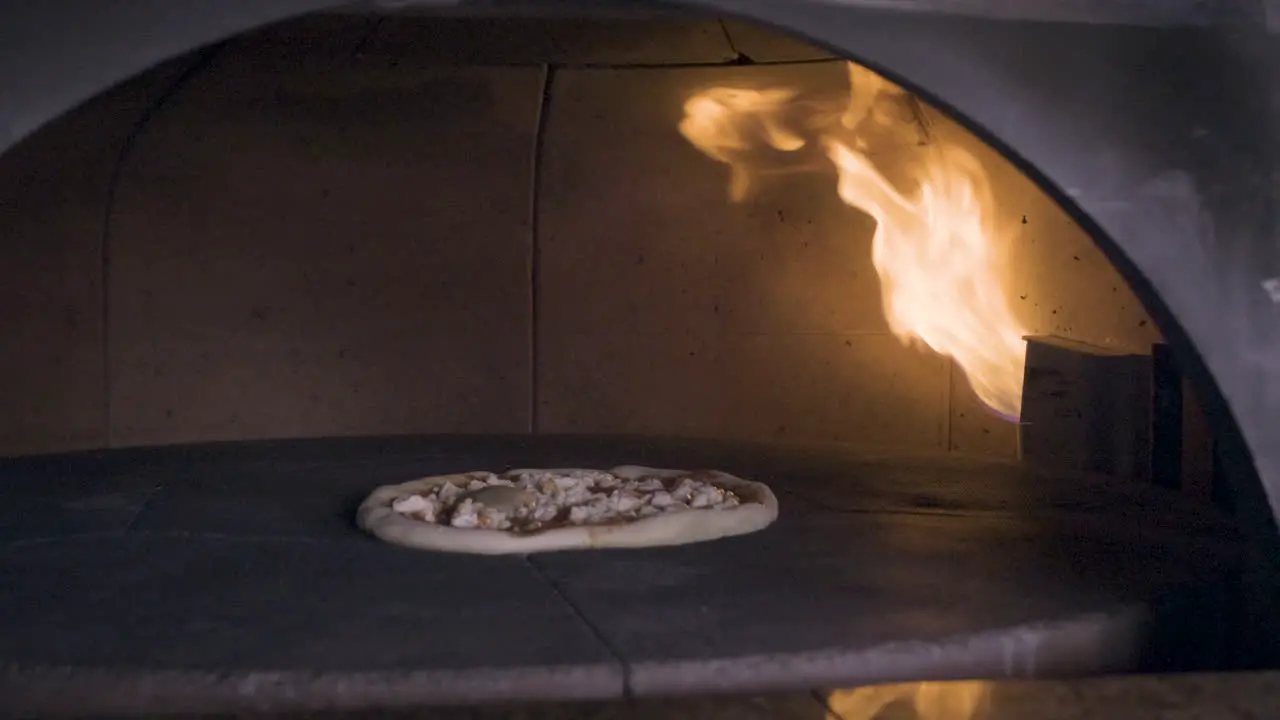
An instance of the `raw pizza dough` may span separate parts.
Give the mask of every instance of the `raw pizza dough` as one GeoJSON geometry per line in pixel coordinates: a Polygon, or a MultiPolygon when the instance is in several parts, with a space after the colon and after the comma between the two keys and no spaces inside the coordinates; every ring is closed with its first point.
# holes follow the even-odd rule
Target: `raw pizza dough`
{"type": "Polygon", "coordinates": [[[428,477],[376,489],[358,508],[357,525],[386,542],[417,549],[478,554],[516,554],[594,548],[631,548],[686,544],[755,532],[768,526],[778,517],[777,499],[766,485],[716,471],[690,471],[624,466],[605,471],[578,469],[512,470],[499,475],[477,472],[428,477]],[[558,496],[520,490],[515,484],[556,482],[555,478],[598,477],[607,474],[619,480],[613,488],[647,486],[650,490],[624,494],[639,495],[650,510],[627,504],[627,511],[619,514],[618,493],[595,488],[594,503],[575,502],[562,491],[558,496]],[[515,516],[492,508],[537,507],[546,518],[548,497],[556,496],[563,511],[544,521],[525,520],[522,527],[512,526],[515,516]],[[462,511],[468,514],[456,520],[463,528],[422,518],[435,518],[439,495],[446,493],[453,499],[449,512],[462,511]],[[682,492],[688,496],[687,501],[657,506],[682,492]],[[612,516],[600,493],[613,498],[612,516]],[[463,507],[468,496],[483,502],[463,507]],[[660,491],[653,490],[655,479],[663,484],[660,491]],[[653,497],[665,492],[667,499],[653,497]],[[491,529],[505,525],[511,529],[491,529]]]}

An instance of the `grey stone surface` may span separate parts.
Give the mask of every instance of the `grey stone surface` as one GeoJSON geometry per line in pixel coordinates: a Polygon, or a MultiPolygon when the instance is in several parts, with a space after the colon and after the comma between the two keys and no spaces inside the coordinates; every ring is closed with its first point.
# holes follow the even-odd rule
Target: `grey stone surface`
{"type": "Polygon", "coordinates": [[[1280,679],[1275,672],[1133,676],[1047,681],[959,681],[892,684],[780,695],[705,695],[677,698],[641,698],[624,701],[500,704],[393,711],[257,714],[250,716],[275,719],[362,720],[370,718],[413,718],[421,720],[883,720],[903,717],[930,720],[1023,720],[1030,717],[1051,720],[1253,720],[1271,715],[1280,679]]]}
{"type": "Polygon", "coordinates": [[[111,534],[125,531],[137,518],[140,511],[155,492],[154,482],[129,478],[114,478],[107,487],[95,487],[75,482],[80,487],[68,487],[41,477],[41,483],[53,486],[33,492],[8,489],[4,492],[4,502],[0,507],[0,542],[31,541],[71,536],[111,534]]]}
{"type": "Polygon", "coordinates": [[[1168,593],[1199,574],[1169,567],[1151,568],[1143,558],[1119,559],[1107,529],[1080,523],[1046,532],[1054,523],[964,516],[963,520],[919,515],[801,515],[792,496],[788,510],[774,531],[713,546],[694,546],[635,555],[558,555],[535,559],[631,665],[631,683],[636,693],[687,692],[699,687],[741,691],[821,680],[891,681],[924,671],[930,677],[1046,672],[1046,668],[1089,665],[1088,671],[1119,670],[1136,661],[1143,641],[1133,627],[1145,619],[1130,606],[1141,606],[1143,592],[1168,593]],[[1081,626],[1041,627],[1045,618],[1078,619],[1081,626]],[[644,587],[642,611],[636,603],[636,587],[644,587]],[[1070,643],[1089,633],[1097,633],[1088,643],[1070,643]],[[731,553],[736,561],[724,563],[722,553],[731,553]]]}
{"type": "Polygon", "coordinates": [[[220,716],[253,717],[283,713],[285,717],[318,713],[320,717],[357,713],[372,718],[406,710],[415,716],[426,708],[482,706],[494,703],[617,699],[622,693],[623,679],[615,666],[599,664],[453,670],[391,671],[363,673],[271,672],[94,671],[77,668],[26,668],[0,667],[0,710],[13,715],[48,717],[165,717],[220,716]]]}
{"type": "Polygon", "coordinates": [[[0,560],[0,695],[27,708],[151,711],[348,710],[440,703],[620,695],[625,687],[637,694],[777,688],[961,676],[1054,675],[1135,668],[1181,667],[1216,662],[1238,549],[1228,529],[1145,487],[1104,491],[1077,478],[952,459],[867,460],[837,448],[615,437],[511,437],[344,439],[120,451],[89,457],[31,459],[0,464],[4,504],[63,482],[65,504],[162,485],[132,524],[87,538],[65,523],[60,537],[2,538],[0,560]],[[490,558],[408,551],[376,542],[351,523],[352,504],[376,485],[431,473],[522,465],[610,466],[628,461],[680,467],[715,466],[768,482],[780,495],[783,515],[771,529],[745,537],[675,548],[490,558]],[[917,500],[917,485],[944,489],[951,506],[945,513],[917,500]],[[1182,526],[1177,543],[1167,541],[1174,525],[1182,526]],[[1191,616],[1197,633],[1180,630],[1191,616]]]}
{"type": "Polygon", "coordinates": [[[588,629],[522,559],[419,553],[387,547],[357,535],[347,542],[293,542],[279,538],[267,541],[225,536],[136,533],[124,537],[82,539],[19,545],[4,552],[6,584],[0,600],[7,621],[2,653],[6,660],[33,666],[127,667],[178,670],[304,670],[315,673],[396,670],[423,668],[450,670],[511,668],[527,665],[568,666],[611,662],[588,629]]]}
{"type": "Polygon", "coordinates": [[[928,677],[938,680],[979,677],[1099,674],[1127,671],[1135,662],[1133,649],[1141,643],[1139,630],[1147,620],[1140,609],[1083,616],[1072,621],[1011,626],[995,631],[921,642],[888,643],[871,647],[739,656],[730,660],[700,659],[670,659],[634,662],[629,665],[629,686],[637,697],[659,697],[708,692],[753,692],[786,690],[804,683],[826,684],[899,682],[905,677],[928,677]]]}
{"type": "MultiPolygon", "coordinates": [[[[323,463],[292,468],[268,465],[227,473],[218,462],[205,469],[194,468],[179,481],[156,495],[138,517],[133,527],[143,532],[176,533],[204,533],[220,535],[267,537],[333,537],[351,533],[355,509],[374,486],[400,482],[427,474],[440,466],[441,459],[383,456],[375,461],[360,463],[323,463]]],[[[460,470],[471,469],[459,462],[450,466],[460,470]]]]}
{"type": "Polygon", "coordinates": [[[1144,485],[1107,477],[1042,471],[1015,463],[956,457],[915,457],[884,455],[878,458],[847,461],[826,467],[812,466],[790,472],[791,488],[814,502],[841,511],[879,513],[883,512],[1000,517],[1049,517],[1093,527],[1120,538],[1136,535],[1154,543],[1196,543],[1218,539],[1239,540],[1230,523],[1210,507],[1175,493],[1152,492],[1144,485]],[[1045,477],[1063,478],[1059,481],[1044,481],[1045,477]]]}

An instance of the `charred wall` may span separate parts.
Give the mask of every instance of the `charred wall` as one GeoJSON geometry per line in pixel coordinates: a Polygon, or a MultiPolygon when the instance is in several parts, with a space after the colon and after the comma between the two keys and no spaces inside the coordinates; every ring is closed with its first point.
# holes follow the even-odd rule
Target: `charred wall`
{"type": "MultiPolygon", "coordinates": [[[[618,432],[827,441],[906,449],[1013,455],[1014,427],[984,412],[949,361],[901,344],[884,325],[869,249],[872,221],[839,202],[828,175],[798,176],[736,205],[726,202],[725,169],[693,150],[675,130],[684,97],[700,85],[737,79],[837,88],[846,80],[841,65],[814,49],[742,23],[702,19],[614,22],[389,19],[325,16],[286,24],[157,69],[89,102],[0,159],[0,298],[7,322],[0,340],[0,454],[19,454],[109,446],[275,437],[434,432],[618,432]],[[762,65],[729,67],[744,55],[762,65]],[[160,103],[185,70],[186,81],[160,103]]],[[[1083,231],[1014,168],[934,111],[929,130],[980,153],[991,174],[1002,220],[1013,229],[1015,307],[1029,331],[1144,352],[1159,335],[1139,303],[1083,231]]]]}

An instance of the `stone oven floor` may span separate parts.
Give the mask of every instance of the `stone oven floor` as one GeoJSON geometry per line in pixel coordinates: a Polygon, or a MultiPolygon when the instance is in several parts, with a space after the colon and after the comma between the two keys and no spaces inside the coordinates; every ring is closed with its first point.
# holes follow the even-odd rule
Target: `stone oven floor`
{"type": "Polygon", "coordinates": [[[1047,474],[1010,464],[945,457],[870,458],[836,448],[610,437],[453,436],[306,440],[121,451],[0,462],[0,712],[211,712],[390,708],[453,703],[770,691],[937,678],[1055,676],[1137,669],[1176,669],[1220,661],[1240,544],[1226,522],[1169,494],[1112,480],[1047,474]],[[417,552],[382,544],[354,528],[352,510],[374,486],[439,472],[529,466],[609,466],[624,463],[723,469],[771,484],[779,495],[781,515],[774,527],[754,535],[683,547],[482,558],[417,552]]]}

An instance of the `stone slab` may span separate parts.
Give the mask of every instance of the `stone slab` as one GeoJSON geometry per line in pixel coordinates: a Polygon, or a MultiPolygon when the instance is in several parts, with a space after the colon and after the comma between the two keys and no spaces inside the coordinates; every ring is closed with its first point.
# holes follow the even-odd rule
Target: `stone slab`
{"type": "Polygon", "coordinates": [[[900,513],[965,517],[1050,518],[1075,532],[1111,538],[1114,542],[1154,543],[1161,546],[1236,543],[1241,538],[1226,517],[1205,504],[1174,492],[1153,492],[1144,484],[1101,476],[1042,469],[1010,462],[958,457],[911,457],[886,454],[876,458],[852,459],[823,467],[814,465],[788,472],[793,491],[821,505],[845,512],[900,513]]]}
{"type": "Polygon", "coordinates": [[[327,53],[316,53],[277,73],[244,73],[235,54],[215,61],[150,125],[124,172],[112,223],[115,240],[110,288],[112,441],[115,445],[392,432],[514,431],[528,429],[529,206],[534,124],[542,88],[539,69],[411,69],[331,63],[327,53]]]}
{"type": "Polygon", "coordinates": [[[110,488],[97,492],[82,492],[74,495],[62,494],[37,494],[7,498],[0,510],[0,543],[41,541],[67,537],[110,534],[124,532],[136,519],[139,513],[154,492],[154,487],[145,486],[131,489],[110,488]]]}
{"type": "Polygon", "coordinates": [[[137,472],[137,467],[127,467],[119,472],[99,453],[79,453],[57,456],[32,456],[0,460],[0,543],[37,542],[86,535],[118,534],[128,529],[146,503],[155,494],[160,482],[137,472]]]}
{"type": "Polygon", "coordinates": [[[148,109],[193,60],[184,56],[85,102],[0,157],[0,265],[6,274],[0,284],[0,307],[4,307],[4,331],[0,336],[0,396],[5,397],[5,409],[0,414],[0,456],[72,450],[105,445],[103,342],[103,225],[111,180],[125,139],[148,109]]]}
{"type": "Polygon", "coordinates": [[[1156,717],[1191,717],[1218,720],[1252,720],[1272,713],[1275,694],[1280,688],[1280,675],[1274,672],[1219,672],[1105,677],[1051,681],[963,681],[908,683],[843,688],[818,692],[768,695],[701,695],[677,698],[639,698],[622,701],[497,704],[345,713],[262,713],[253,717],[289,720],[345,718],[351,720],[382,718],[432,720],[864,720],[870,717],[898,717],[900,713],[953,713],[941,716],[982,720],[1021,720],[1030,716],[1047,720],[1126,720],[1156,717]]]}
{"type": "MultiPolygon", "coordinates": [[[[484,558],[420,553],[387,547],[352,532],[345,542],[258,541],[241,537],[136,533],[128,536],[19,545],[0,553],[5,581],[0,597],[6,629],[0,647],[5,667],[114,673],[127,686],[150,673],[174,673],[173,684],[197,697],[215,688],[251,707],[254,702],[288,703],[290,692],[303,687],[331,701],[364,677],[387,673],[386,684],[415,699],[500,697],[514,689],[519,696],[616,696],[621,693],[621,670],[570,607],[520,558],[484,558]],[[323,690],[314,687],[327,677],[333,686],[323,690]]],[[[395,690],[379,700],[395,700],[395,690]]]]}
{"type": "Polygon", "coordinates": [[[568,65],[660,65],[727,63],[735,59],[736,54],[721,23],[713,17],[672,17],[674,18],[595,19],[581,20],[559,19],[546,25],[558,51],[553,60],[568,65]]]}
{"type": "MultiPolygon", "coordinates": [[[[259,537],[349,537],[354,529],[353,520],[357,507],[375,486],[402,482],[443,471],[441,458],[383,457],[375,461],[359,463],[327,463],[297,467],[258,467],[230,473],[221,470],[218,464],[193,469],[160,489],[133,523],[140,532],[187,533],[259,537]]],[[[455,463],[449,469],[473,469],[455,463]]]]}
{"type": "MultiPolygon", "coordinates": [[[[89,537],[7,542],[0,554],[0,696],[25,708],[103,712],[228,712],[394,708],[463,702],[617,696],[636,695],[796,688],[959,676],[1053,676],[1212,661],[1239,549],[1225,524],[1208,524],[1152,487],[1107,496],[1076,478],[951,459],[866,460],[847,448],[635,437],[476,437],[334,439],[329,455],[317,441],[194,447],[164,449],[115,451],[97,476],[84,459],[67,461],[85,498],[160,478],[162,489],[127,530],[89,537]],[[772,484],[784,510],[773,528],[745,537],[676,548],[491,558],[415,552],[380,544],[354,527],[342,501],[400,476],[522,464],[609,466],[628,462],[719,467],[772,484]],[[952,512],[919,512],[910,478],[959,497],[952,512]],[[1162,528],[1180,526],[1182,543],[1171,543],[1162,528]],[[1192,616],[1196,633],[1170,635],[1192,616]],[[880,505],[855,506],[858,497],[882,498],[880,505]],[[1126,535],[1118,528],[1135,525],[1148,532],[1126,535]]],[[[0,466],[13,477],[58,465],[47,459],[0,466]]],[[[20,495],[0,490],[7,503],[20,495]]]]}
{"type": "MultiPolygon", "coordinates": [[[[542,332],[607,332],[623,326],[635,332],[881,332],[887,329],[881,313],[880,290],[869,252],[874,221],[844,205],[835,194],[834,175],[794,173],[775,176],[742,205],[729,202],[729,168],[697,151],[677,132],[687,98],[711,85],[795,86],[813,94],[839,94],[847,89],[846,71],[840,62],[798,66],[559,71],[553,81],[541,171],[540,315],[542,332]]],[[[795,161],[826,163],[821,154],[795,161]]]]}
{"type": "Polygon", "coordinates": [[[945,447],[944,426],[949,380],[945,361],[935,355],[906,347],[890,335],[803,333],[738,334],[714,331],[706,335],[644,334],[543,334],[539,350],[539,430],[543,432],[619,433],[770,440],[837,442],[860,446],[935,451],[945,447]]]}
{"type": "Polygon", "coordinates": [[[763,25],[757,22],[729,18],[725,18],[722,22],[735,50],[756,62],[788,62],[830,59],[834,57],[832,53],[811,43],[804,39],[763,25]]]}
{"type": "Polygon", "coordinates": [[[710,546],[659,550],[638,554],[603,553],[598,557],[551,555],[534,559],[629,664],[631,690],[638,695],[795,687],[798,683],[894,681],[911,672],[935,678],[1066,672],[1108,672],[1139,664],[1146,638],[1139,628],[1149,621],[1141,594],[1170,595],[1196,575],[1164,568],[1136,575],[1144,559],[1119,560],[1104,537],[1073,538],[1068,547],[1055,547],[1067,529],[1006,519],[915,515],[873,516],[797,512],[795,497],[784,498],[787,512],[771,531],[710,546]]]}

